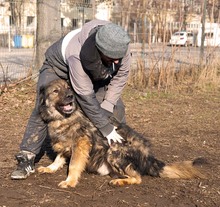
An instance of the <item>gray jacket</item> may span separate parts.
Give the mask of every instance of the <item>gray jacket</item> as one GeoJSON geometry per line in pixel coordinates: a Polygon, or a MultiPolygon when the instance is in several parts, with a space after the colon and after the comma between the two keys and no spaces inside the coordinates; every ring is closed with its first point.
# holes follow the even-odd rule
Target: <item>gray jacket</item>
{"type": "Polygon", "coordinates": [[[100,107],[100,103],[102,102],[102,107],[108,111],[113,112],[113,109],[120,97],[123,89],[127,81],[129,72],[131,59],[130,50],[128,49],[126,56],[121,61],[121,63],[111,75],[111,78],[97,81],[92,79],[89,72],[98,72],[98,68],[101,70],[105,70],[105,66],[101,63],[101,59],[96,47],[95,46],[95,35],[96,31],[99,27],[108,23],[108,21],[96,20],[92,20],[84,25],[81,29],[75,30],[69,33],[63,38],[49,48],[46,53],[46,61],[55,71],[60,77],[69,78],[74,89],[77,95],[77,99],[82,109],[88,117],[101,132],[105,136],[109,134],[113,130],[113,126],[109,122],[108,118],[100,107]],[[101,88],[105,88],[105,94],[102,100],[98,100],[95,93],[101,88]]]}

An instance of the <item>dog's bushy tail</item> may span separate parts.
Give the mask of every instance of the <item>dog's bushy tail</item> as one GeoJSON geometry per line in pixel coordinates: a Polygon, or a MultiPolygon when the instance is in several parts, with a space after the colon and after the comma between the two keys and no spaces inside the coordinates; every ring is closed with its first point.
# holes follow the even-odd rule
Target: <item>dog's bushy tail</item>
{"type": "Polygon", "coordinates": [[[207,163],[205,159],[201,158],[198,158],[193,161],[189,161],[177,162],[169,164],[165,164],[164,162],[158,160],[154,157],[153,156],[149,156],[147,162],[147,164],[145,174],[155,177],[170,178],[177,179],[181,179],[200,178],[206,178],[206,176],[198,169],[198,165],[202,165],[207,163]]]}
{"type": "Polygon", "coordinates": [[[193,161],[186,161],[173,163],[166,165],[162,168],[160,169],[159,176],[163,178],[183,179],[198,178],[206,179],[205,178],[207,177],[198,169],[198,165],[201,165],[206,163],[206,161],[202,158],[198,158],[193,161]]]}

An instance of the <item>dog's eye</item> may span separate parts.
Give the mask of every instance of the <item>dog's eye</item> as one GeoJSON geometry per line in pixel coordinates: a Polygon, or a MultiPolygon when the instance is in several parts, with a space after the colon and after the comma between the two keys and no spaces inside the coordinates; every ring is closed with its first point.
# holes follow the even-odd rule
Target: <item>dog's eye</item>
{"type": "Polygon", "coordinates": [[[56,89],[52,92],[57,93],[60,91],[57,89],[56,89]]]}

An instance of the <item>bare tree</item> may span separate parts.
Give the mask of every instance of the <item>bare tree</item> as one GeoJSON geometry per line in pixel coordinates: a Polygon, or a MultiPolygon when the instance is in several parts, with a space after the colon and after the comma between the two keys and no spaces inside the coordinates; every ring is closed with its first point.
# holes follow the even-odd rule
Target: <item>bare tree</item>
{"type": "Polygon", "coordinates": [[[37,24],[36,45],[36,51],[35,68],[35,72],[39,70],[44,60],[44,54],[47,48],[53,43],[61,37],[61,25],[60,4],[60,0],[38,0],[37,3],[37,24]]]}
{"type": "Polygon", "coordinates": [[[10,3],[11,19],[11,23],[12,23],[17,27],[21,27],[21,17],[23,13],[23,5],[24,1],[22,0],[19,1],[11,0],[8,2],[10,3]]]}

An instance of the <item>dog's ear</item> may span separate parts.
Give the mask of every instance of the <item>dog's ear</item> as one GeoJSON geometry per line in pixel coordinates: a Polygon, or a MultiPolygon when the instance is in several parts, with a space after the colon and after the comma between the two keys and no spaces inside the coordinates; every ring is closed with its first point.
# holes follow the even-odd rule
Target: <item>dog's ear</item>
{"type": "Polygon", "coordinates": [[[41,86],[43,87],[40,87],[39,91],[38,106],[38,110],[41,117],[44,121],[47,121],[48,118],[46,117],[48,116],[46,108],[46,90],[47,90],[45,86],[41,86]]]}
{"type": "Polygon", "coordinates": [[[39,107],[41,107],[45,105],[45,97],[46,87],[45,86],[41,86],[39,90],[39,107]]]}
{"type": "Polygon", "coordinates": [[[49,122],[50,118],[49,119],[49,115],[47,111],[46,100],[47,93],[46,93],[48,86],[44,86],[40,87],[39,91],[38,106],[38,110],[41,117],[45,122],[49,122]]]}

